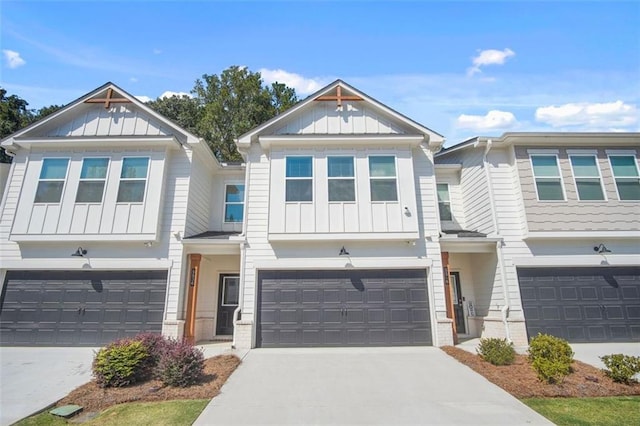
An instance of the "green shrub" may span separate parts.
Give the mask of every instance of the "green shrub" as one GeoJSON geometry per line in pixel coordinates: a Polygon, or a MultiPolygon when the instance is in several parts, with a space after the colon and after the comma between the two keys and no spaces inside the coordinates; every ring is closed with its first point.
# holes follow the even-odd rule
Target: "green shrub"
{"type": "Polygon", "coordinates": [[[528,351],[529,355],[529,359],[540,380],[549,383],[557,383],[562,381],[571,371],[571,365],[574,353],[566,340],[549,335],[543,334],[539,334],[531,340],[528,351]]]}
{"type": "Polygon", "coordinates": [[[613,354],[600,357],[600,358],[607,368],[603,370],[606,375],[616,382],[628,384],[635,382],[634,376],[640,372],[640,357],[620,354],[613,354]]]}
{"type": "Polygon", "coordinates": [[[156,371],[157,377],[166,385],[180,387],[186,387],[196,383],[201,379],[204,369],[204,356],[202,351],[185,341],[168,340],[163,351],[157,366],[156,371]]]}
{"type": "Polygon", "coordinates": [[[114,342],[99,350],[95,355],[92,366],[93,375],[98,385],[102,387],[119,387],[128,385],[139,381],[145,378],[145,362],[149,359],[149,354],[147,349],[142,342],[131,339],[122,339],[114,342]]]}
{"type": "Polygon", "coordinates": [[[515,350],[512,343],[507,341],[507,339],[491,338],[482,338],[476,352],[485,360],[494,365],[507,365],[512,364],[515,359],[515,350]]]}

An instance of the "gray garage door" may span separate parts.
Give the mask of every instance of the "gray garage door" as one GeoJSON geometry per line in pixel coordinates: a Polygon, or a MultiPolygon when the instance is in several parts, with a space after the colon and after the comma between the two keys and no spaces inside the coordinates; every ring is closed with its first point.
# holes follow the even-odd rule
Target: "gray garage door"
{"type": "Polygon", "coordinates": [[[533,337],[540,332],[557,336],[573,342],[640,341],[640,268],[636,267],[622,268],[519,268],[518,273],[522,300],[529,337],[533,337]]]}
{"type": "Polygon", "coordinates": [[[82,272],[76,271],[8,271],[6,278],[0,308],[0,341],[3,345],[54,346],[80,345],[91,346],[104,344],[121,337],[133,335],[143,331],[161,332],[166,289],[167,271],[82,272]]]}
{"type": "Polygon", "coordinates": [[[258,280],[259,285],[257,346],[265,347],[365,346],[431,345],[431,334],[425,270],[341,270],[337,271],[260,271],[258,280]]]}

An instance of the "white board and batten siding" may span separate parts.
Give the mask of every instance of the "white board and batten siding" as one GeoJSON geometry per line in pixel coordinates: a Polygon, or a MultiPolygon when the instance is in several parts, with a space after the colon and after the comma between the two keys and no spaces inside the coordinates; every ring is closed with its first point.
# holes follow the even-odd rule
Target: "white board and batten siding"
{"type": "Polygon", "coordinates": [[[328,149],[272,149],[271,156],[269,230],[270,238],[276,238],[287,235],[302,234],[309,239],[317,238],[321,239],[344,238],[344,234],[361,235],[366,238],[385,237],[381,234],[396,234],[401,238],[403,234],[408,238],[417,238],[418,228],[412,154],[411,149],[407,147],[393,149],[381,148],[352,148],[328,149]],[[313,200],[309,202],[285,202],[285,165],[287,156],[311,156],[313,164],[313,200]],[[398,201],[372,202],[370,195],[368,157],[378,155],[395,156],[396,168],[398,201]],[[328,183],[327,160],[328,156],[354,156],[355,202],[328,202],[328,183]]]}
{"type": "Polygon", "coordinates": [[[75,236],[81,240],[107,240],[111,239],[128,240],[126,238],[156,240],[164,183],[166,149],[135,151],[87,150],[39,152],[30,154],[10,239],[18,240],[58,239],[72,240],[75,236]],[[142,202],[130,203],[117,203],[117,197],[122,163],[124,157],[146,157],[150,159],[144,198],[142,202]],[[102,202],[98,203],[77,203],[75,199],[80,179],[83,159],[92,157],[109,158],[109,165],[102,202]],[[49,158],[63,158],[69,160],[66,178],[60,203],[38,203],[34,202],[43,160],[49,158]]]}
{"type": "Polygon", "coordinates": [[[337,108],[336,102],[313,102],[313,106],[294,117],[275,131],[276,135],[296,134],[301,135],[358,134],[404,134],[405,130],[370,107],[358,102],[343,102],[341,109],[337,108]]]}

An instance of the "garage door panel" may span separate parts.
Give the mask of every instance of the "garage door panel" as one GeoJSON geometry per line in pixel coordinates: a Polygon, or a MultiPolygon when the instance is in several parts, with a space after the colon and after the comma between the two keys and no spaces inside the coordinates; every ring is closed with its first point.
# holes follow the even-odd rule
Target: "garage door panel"
{"type": "Polygon", "coordinates": [[[167,271],[9,271],[6,276],[2,304],[0,311],[0,343],[8,345],[47,345],[51,346],[84,345],[92,346],[105,344],[117,338],[134,335],[142,331],[160,332],[162,327],[167,271]]]}
{"type": "Polygon", "coordinates": [[[348,271],[338,270],[334,271],[260,271],[258,277],[258,345],[263,347],[286,346],[331,346],[404,345],[431,344],[431,336],[426,288],[426,271],[348,271]],[[271,297],[275,293],[280,293],[286,289],[296,295],[284,304],[281,297],[271,297]],[[313,309],[305,309],[305,302],[309,302],[313,309]],[[294,308],[287,318],[287,307],[294,308]]]}
{"type": "Polygon", "coordinates": [[[522,298],[522,302],[529,338],[540,332],[555,335],[574,342],[639,341],[640,302],[638,303],[640,292],[640,267],[599,267],[597,268],[518,268],[518,276],[522,298]],[[551,297],[554,288],[556,292],[556,298],[551,297]]]}

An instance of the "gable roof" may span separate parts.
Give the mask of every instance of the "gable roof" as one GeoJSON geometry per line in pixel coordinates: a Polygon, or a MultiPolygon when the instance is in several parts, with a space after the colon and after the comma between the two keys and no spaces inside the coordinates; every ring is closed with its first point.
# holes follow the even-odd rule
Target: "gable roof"
{"type": "Polygon", "coordinates": [[[315,101],[322,97],[331,97],[330,94],[335,91],[341,89],[345,89],[348,94],[346,95],[347,100],[358,98],[369,105],[419,134],[424,135],[429,144],[440,145],[444,142],[444,137],[440,134],[426,127],[385,105],[371,97],[349,85],[340,79],[324,87],[284,112],[269,120],[237,138],[236,143],[239,147],[242,146],[248,147],[251,142],[257,141],[258,136],[270,129],[274,128],[307,108],[315,101]]]}
{"type": "MultiPolygon", "coordinates": [[[[130,94],[113,83],[108,82],[101,86],[81,97],[71,102],[54,113],[4,138],[0,142],[4,146],[12,146],[14,142],[31,137],[43,137],[42,132],[53,129],[58,125],[62,126],[66,123],[64,119],[73,120],[75,112],[81,108],[88,108],[86,104],[98,104],[104,102],[106,109],[110,107],[124,103],[131,104],[137,109],[159,123],[164,128],[171,130],[170,134],[181,144],[199,142],[199,138],[182,128],[172,121],[158,113],[130,94]],[[110,101],[104,101],[111,96],[110,101]]],[[[75,137],[67,134],[47,134],[46,137],[51,139],[75,137]]],[[[158,135],[170,136],[158,130],[158,135]]],[[[122,134],[123,137],[137,135],[122,134]]]]}

